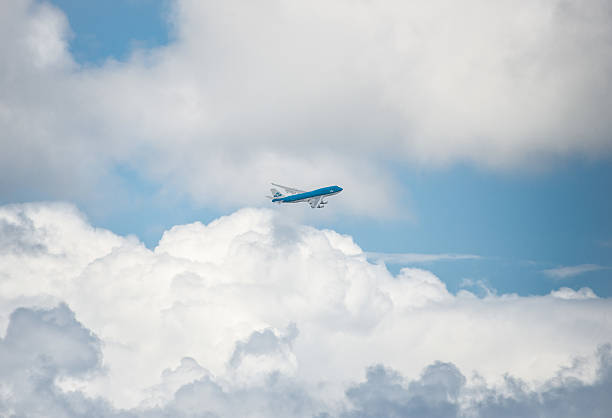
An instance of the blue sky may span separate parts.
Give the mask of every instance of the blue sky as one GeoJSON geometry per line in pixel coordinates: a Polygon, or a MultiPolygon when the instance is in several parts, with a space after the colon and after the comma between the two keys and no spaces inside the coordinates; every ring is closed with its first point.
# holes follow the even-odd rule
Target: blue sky
{"type": "Polygon", "coordinates": [[[51,2],[66,12],[70,21],[70,26],[75,35],[70,44],[70,49],[77,61],[84,64],[93,65],[98,65],[108,58],[120,60],[125,59],[134,47],[146,48],[166,44],[170,38],[168,16],[170,11],[168,1],[150,0],[132,0],[128,1],[112,0],[101,2],[96,1],[58,0],[51,2]]]}
{"type": "MultiPolygon", "coordinates": [[[[612,163],[609,157],[594,159],[577,156],[561,159],[541,169],[522,168],[491,170],[469,163],[454,163],[436,168],[426,168],[399,162],[391,163],[393,174],[398,181],[401,210],[410,213],[410,220],[338,215],[321,219],[313,212],[306,222],[352,235],[365,251],[397,253],[450,253],[479,255],[481,259],[429,263],[424,266],[440,276],[454,292],[464,280],[480,281],[502,293],[543,294],[563,285],[576,289],[586,285],[602,296],[612,295],[612,196],[612,163]],[[593,263],[602,269],[560,279],[544,274],[542,270],[593,263]]],[[[172,38],[171,9],[167,1],[140,0],[107,2],[55,0],[55,4],[66,13],[73,34],[68,44],[75,60],[85,66],[101,66],[107,59],[126,60],[135,48],[152,48],[168,44],[172,38]]],[[[161,192],[164,185],[127,164],[117,164],[111,176],[124,192],[122,201],[110,210],[99,210],[88,200],[77,201],[94,223],[122,234],[137,234],[150,248],[156,244],[162,231],[176,224],[199,220],[207,222],[227,212],[227,207],[219,210],[214,204],[197,202],[188,196],[178,193],[170,199],[161,192]]],[[[26,193],[23,200],[51,199],[55,196],[42,193],[26,193]]],[[[266,192],[267,184],[262,184],[262,195],[266,192]]],[[[401,266],[389,265],[395,272],[401,266]]],[[[5,196],[6,203],[14,196],[5,196]]]]}

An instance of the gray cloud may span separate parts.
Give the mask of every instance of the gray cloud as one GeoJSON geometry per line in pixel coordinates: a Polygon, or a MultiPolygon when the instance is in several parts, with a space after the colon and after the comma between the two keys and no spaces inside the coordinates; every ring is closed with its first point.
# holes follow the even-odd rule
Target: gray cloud
{"type": "Polygon", "coordinates": [[[278,374],[271,374],[267,380],[260,386],[226,390],[210,378],[206,378],[184,386],[178,390],[173,401],[165,408],[160,411],[160,416],[190,416],[231,417],[235,416],[250,417],[307,417],[316,415],[320,407],[311,397],[305,387],[291,379],[287,379],[278,374]]]}
{"type": "Polygon", "coordinates": [[[115,411],[106,400],[88,398],[78,391],[64,392],[56,386],[56,380],[68,377],[81,378],[100,371],[102,357],[99,339],[75,319],[74,313],[64,303],[55,308],[38,310],[27,308],[19,308],[12,313],[5,337],[0,340],[0,384],[3,388],[0,392],[0,415],[7,416],[41,417],[45,416],[60,417],[98,417],[115,416],[115,411]]]}
{"type": "Polygon", "coordinates": [[[477,416],[486,417],[548,417],[571,418],[579,417],[598,418],[607,416],[612,408],[612,401],[609,394],[612,390],[612,359],[610,345],[606,345],[599,348],[597,355],[598,363],[596,379],[592,384],[587,384],[577,379],[570,377],[557,377],[546,382],[541,389],[536,391],[530,390],[526,384],[519,379],[505,377],[505,391],[483,390],[484,398],[473,403],[468,410],[476,412],[477,416]]]}
{"type": "Polygon", "coordinates": [[[99,367],[101,358],[100,342],[98,338],[76,321],[74,313],[64,304],[50,310],[34,310],[26,308],[19,308],[11,314],[10,321],[4,338],[1,342],[0,349],[3,354],[0,358],[0,369],[5,373],[11,373],[17,370],[22,370],[30,366],[46,370],[54,376],[61,375],[78,376],[99,367]]]}
{"type": "Polygon", "coordinates": [[[298,335],[299,331],[296,325],[293,323],[288,326],[285,335],[277,336],[272,329],[268,329],[261,331],[254,331],[248,339],[244,342],[240,341],[236,343],[236,347],[229,362],[232,367],[238,367],[244,356],[251,355],[259,356],[269,354],[275,354],[281,351],[284,346],[289,346],[298,335]]]}
{"type": "Polygon", "coordinates": [[[466,385],[466,377],[451,363],[436,362],[426,368],[419,379],[409,382],[396,372],[380,365],[368,368],[365,382],[352,387],[345,393],[355,408],[344,413],[343,417],[443,417],[447,418],[462,417],[468,418],[483,417],[552,417],[567,418],[607,416],[612,406],[609,394],[612,389],[612,358],[610,345],[605,345],[600,347],[597,353],[598,362],[596,379],[593,383],[587,384],[575,378],[560,375],[544,383],[541,387],[534,389],[519,379],[506,375],[502,387],[488,386],[484,383],[473,386],[466,385]]]}
{"type": "Polygon", "coordinates": [[[37,231],[33,223],[22,210],[15,210],[15,220],[4,219],[0,219],[0,253],[13,253],[17,254],[26,253],[37,253],[46,251],[46,246],[40,242],[40,237],[35,235],[37,231]]]}
{"type": "Polygon", "coordinates": [[[366,382],[350,388],[346,393],[349,400],[355,405],[355,409],[344,414],[345,417],[376,417],[380,416],[391,417],[456,417],[458,412],[457,397],[465,382],[465,378],[453,364],[437,362],[426,368],[421,379],[411,382],[406,388],[404,379],[397,373],[380,365],[367,369],[366,382]]]}

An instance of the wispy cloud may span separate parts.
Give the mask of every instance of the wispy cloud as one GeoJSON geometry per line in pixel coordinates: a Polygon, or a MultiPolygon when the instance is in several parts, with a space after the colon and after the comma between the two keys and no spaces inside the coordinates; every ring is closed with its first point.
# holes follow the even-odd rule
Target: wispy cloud
{"type": "Polygon", "coordinates": [[[471,289],[472,293],[476,293],[484,297],[487,296],[493,296],[497,295],[497,290],[489,285],[485,280],[475,280],[468,278],[463,278],[459,285],[461,289],[471,289]]]}
{"type": "Polygon", "coordinates": [[[556,268],[542,270],[543,273],[550,277],[557,279],[563,279],[575,276],[589,272],[601,270],[609,268],[594,264],[580,264],[582,265],[570,266],[564,266],[556,268]]]}
{"type": "Polygon", "coordinates": [[[430,263],[440,261],[454,261],[458,260],[481,259],[481,256],[470,254],[449,254],[445,253],[437,254],[411,253],[392,253],[370,252],[366,252],[368,258],[377,262],[384,262],[396,264],[425,263],[430,263]]]}

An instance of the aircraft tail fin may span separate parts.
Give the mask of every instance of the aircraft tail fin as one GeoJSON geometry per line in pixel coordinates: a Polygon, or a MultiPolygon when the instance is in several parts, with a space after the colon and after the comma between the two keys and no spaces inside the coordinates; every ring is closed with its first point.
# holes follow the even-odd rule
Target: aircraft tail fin
{"type": "Polygon", "coordinates": [[[272,194],[272,197],[270,198],[280,198],[284,196],[284,195],[275,188],[271,188],[270,190],[272,194]]]}

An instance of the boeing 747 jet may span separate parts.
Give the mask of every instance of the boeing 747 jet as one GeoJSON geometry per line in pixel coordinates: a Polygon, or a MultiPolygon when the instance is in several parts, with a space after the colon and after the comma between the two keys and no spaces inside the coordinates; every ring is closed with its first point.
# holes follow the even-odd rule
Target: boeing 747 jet
{"type": "Polygon", "coordinates": [[[343,190],[340,186],[330,186],[310,191],[305,191],[280,185],[279,184],[271,183],[273,185],[281,188],[285,190],[285,194],[281,193],[275,188],[270,188],[272,196],[265,196],[271,199],[271,201],[278,204],[283,203],[287,203],[308,202],[312,208],[323,208],[328,202],[323,198],[337,194],[343,190]]]}

